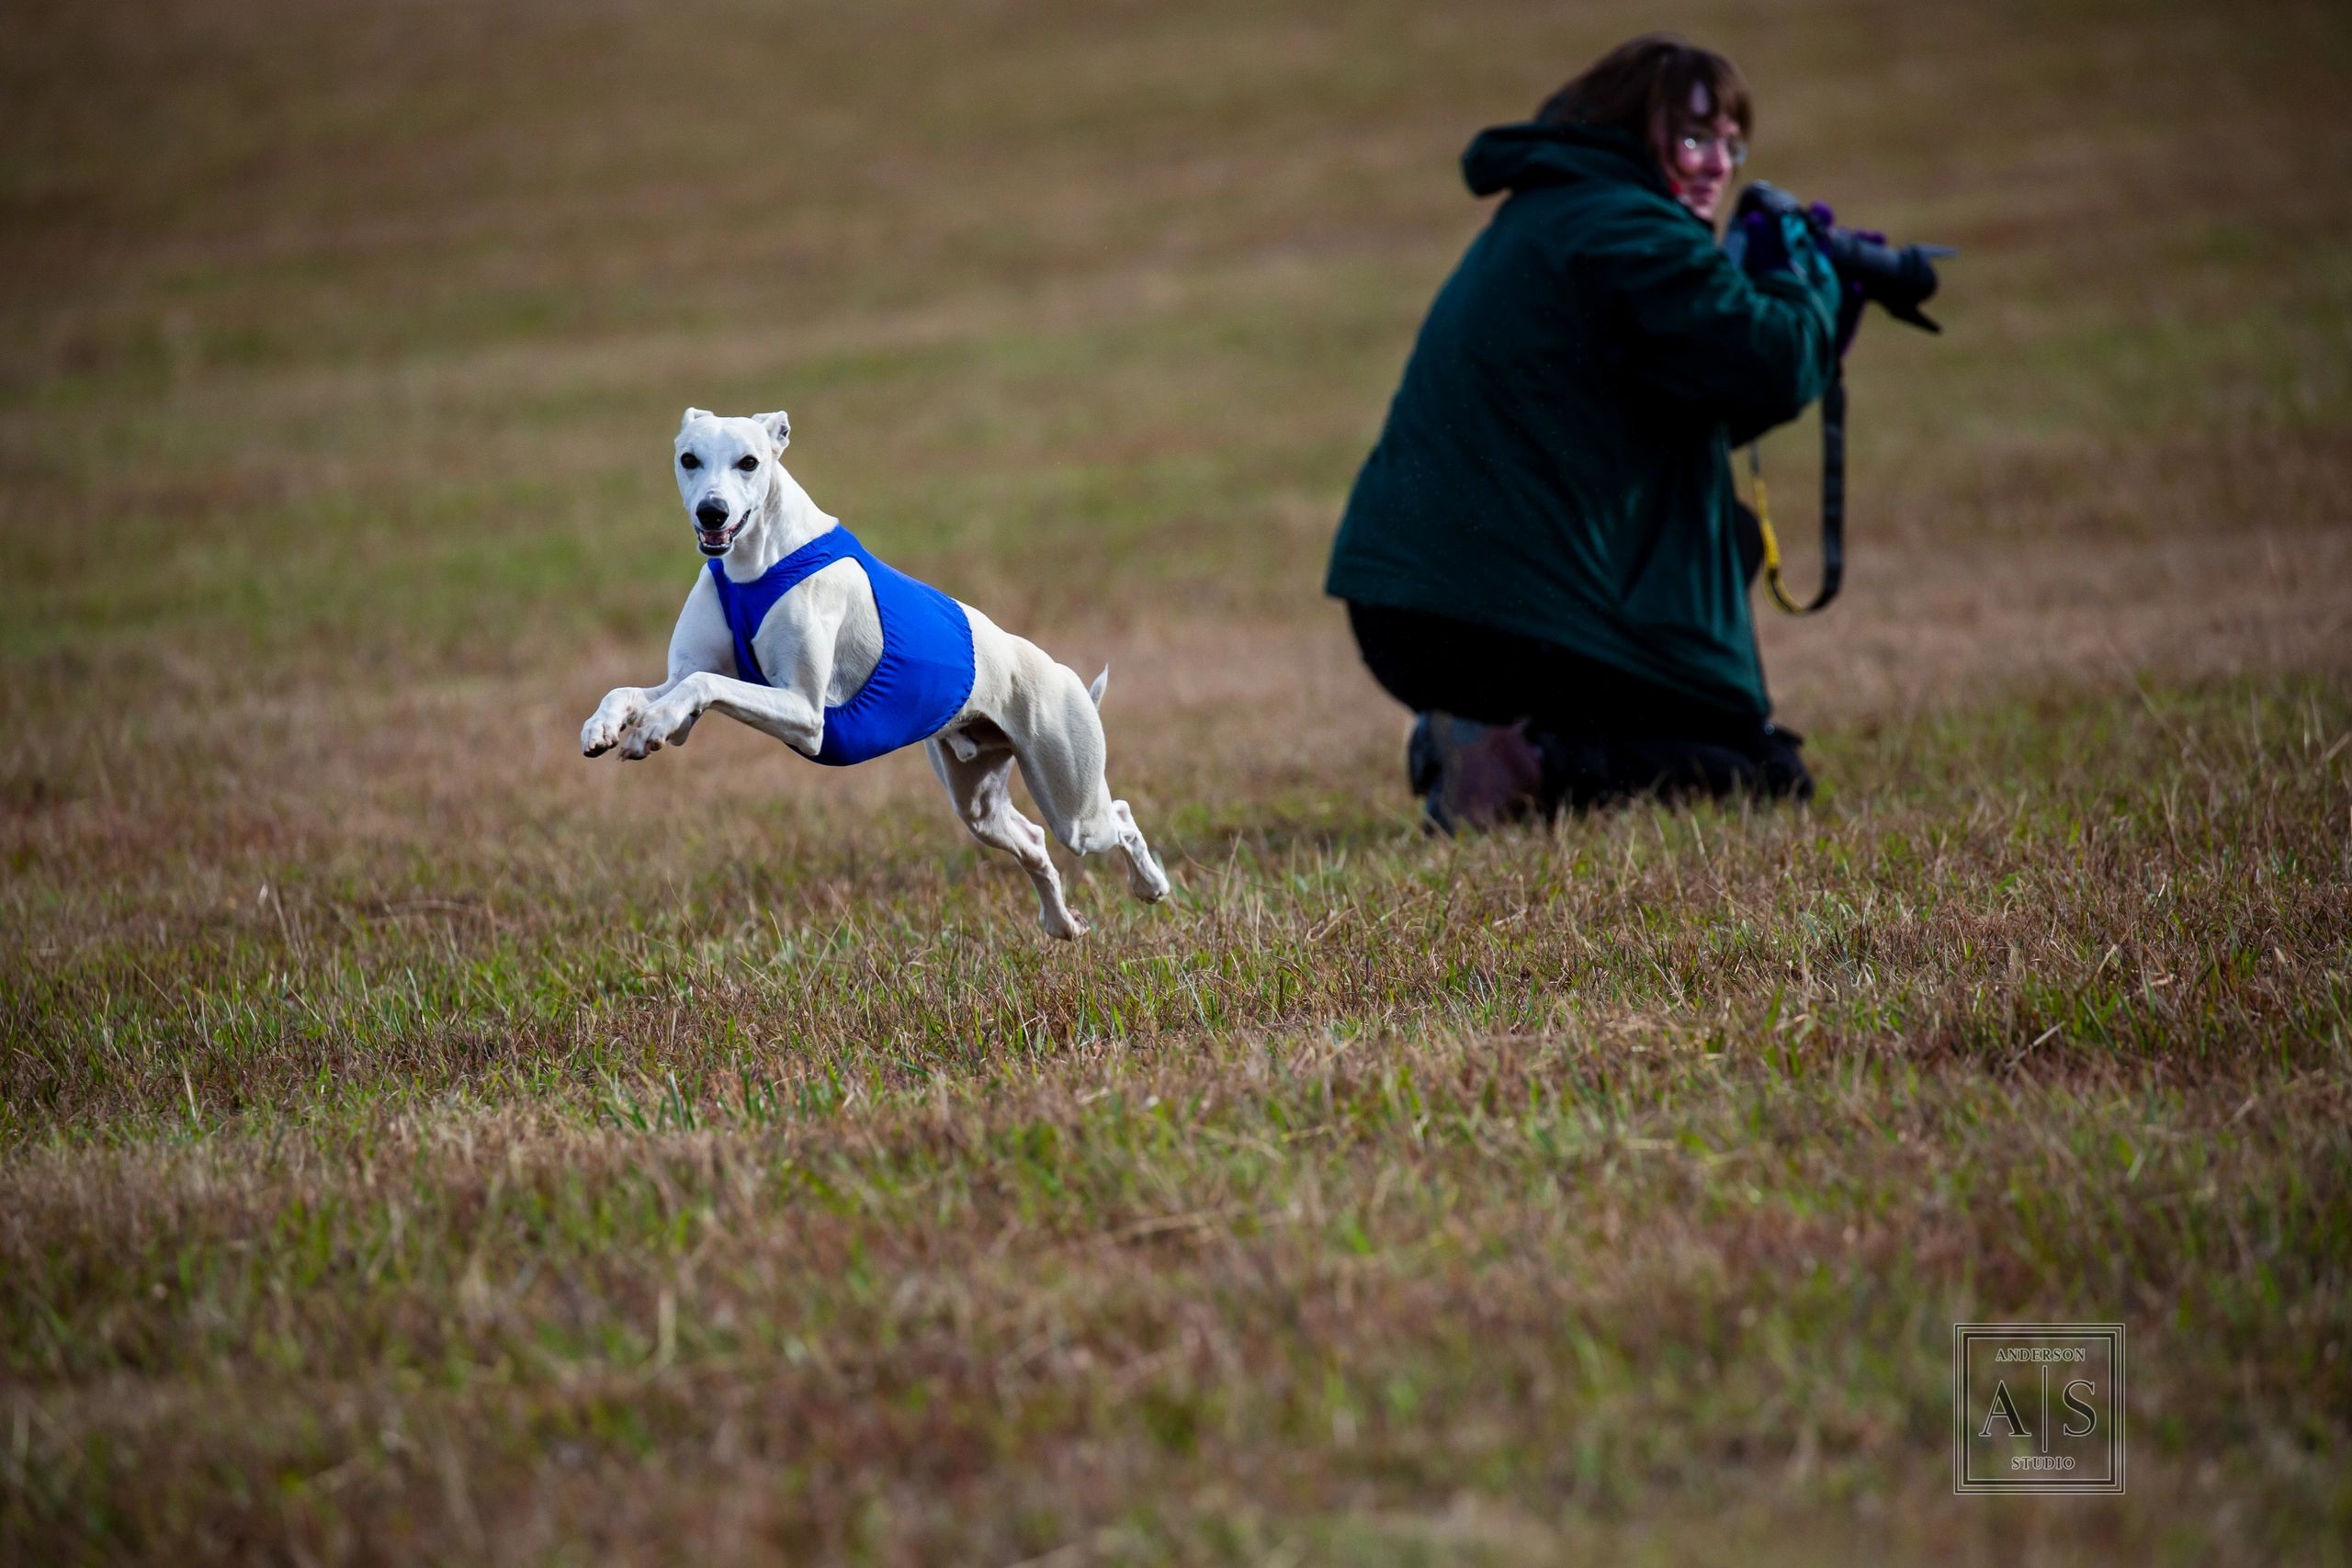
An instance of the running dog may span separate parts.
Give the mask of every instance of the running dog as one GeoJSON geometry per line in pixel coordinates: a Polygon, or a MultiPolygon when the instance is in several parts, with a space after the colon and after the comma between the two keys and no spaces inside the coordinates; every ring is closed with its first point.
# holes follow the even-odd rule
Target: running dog
{"type": "Polygon", "coordinates": [[[1057,838],[1077,854],[1107,852],[1122,864],[1130,891],[1146,903],[1165,898],[1170,885],[1125,801],[1112,797],[1105,776],[1105,739],[1098,711],[1109,671],[1089,684],[1024,638],[1004,632],[981,613],[882,563],[813,501],[780,463],[791,428],[784,412],[733,418],[686,409],[674,442],[673,471],[707,570],[697,577],[673,630],[662,684],[613,689],[582,728],[582,751],[591,759],[616,748],[629,761],[683,743],[706,710],[726,714],[822,764],[848,765],[920,742],[970,834],[1013,855],[1036,886],[1042,928],[1054,939],[1073,940],[1087,929],[1069,910],[1043,831],[1012,804],[1009,775],[1015,764],[1057,838]]]}

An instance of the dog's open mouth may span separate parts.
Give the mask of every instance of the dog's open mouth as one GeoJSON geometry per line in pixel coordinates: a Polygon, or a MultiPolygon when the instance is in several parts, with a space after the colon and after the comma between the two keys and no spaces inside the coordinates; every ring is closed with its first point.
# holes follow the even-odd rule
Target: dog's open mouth
{"type": "Polygon", "coordinates": [[[707,556],[715,557],[724,555],[743,525],[743,521],[740,520],[718,530],[710,530],[696,526],[695,530],[700,550],[707,556]]]}

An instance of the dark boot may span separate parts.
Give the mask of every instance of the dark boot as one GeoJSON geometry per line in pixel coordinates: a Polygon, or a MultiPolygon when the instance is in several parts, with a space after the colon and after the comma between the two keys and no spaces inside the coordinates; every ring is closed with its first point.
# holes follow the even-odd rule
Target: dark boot
{"type": "Polygon", "coordinates": [[[1465,829],[1475,830],[1525,818],[1540,810],[1544,779],[1544,761],[1521,723],[1495,726],[1433,711],[1418,715],[1408,750],[1408,776],[1424,803],[1425,822],[1434,830],[1451,834],[1465,829]]]}

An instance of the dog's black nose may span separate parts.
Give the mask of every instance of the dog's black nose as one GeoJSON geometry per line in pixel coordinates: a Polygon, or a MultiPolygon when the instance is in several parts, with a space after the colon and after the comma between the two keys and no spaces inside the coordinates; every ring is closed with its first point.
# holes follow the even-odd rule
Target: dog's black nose
{"type": "Polygon", "coordinates": [[[729,515],[729,509],[726,504],[715,499],[707,499],[697,505],[695,514],[698,523],[706,531],[715,531],[725,524],[729,515]]]}

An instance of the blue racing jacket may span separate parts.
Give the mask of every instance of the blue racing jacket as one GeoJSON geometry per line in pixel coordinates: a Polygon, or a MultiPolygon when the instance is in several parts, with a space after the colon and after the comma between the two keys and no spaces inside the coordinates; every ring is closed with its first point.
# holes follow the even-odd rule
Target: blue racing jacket
{"type": "Polygon", "coordinates": [[[883,654],[866,682],[846,704],[824,708],[824,739],[814,761],[845,767],[928,739],[955,719],[968,699],[975,681],[975,657],[969,619],[955,599],[878,561],[844,526],[837,525],[780,560],[755,580],[739,584],[728,577],[719,559],[708,562],[714,586],[732,635],[738,678],[762,686],[773,685],[758,663],[752,639],[769,612],[786,592],[823,567],[847,558],[862,564],[875,595],[883,634],[883,654]]]}

